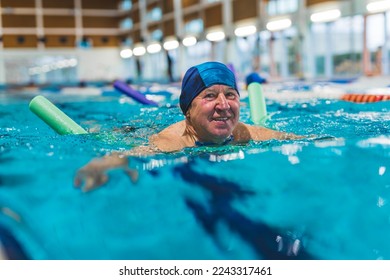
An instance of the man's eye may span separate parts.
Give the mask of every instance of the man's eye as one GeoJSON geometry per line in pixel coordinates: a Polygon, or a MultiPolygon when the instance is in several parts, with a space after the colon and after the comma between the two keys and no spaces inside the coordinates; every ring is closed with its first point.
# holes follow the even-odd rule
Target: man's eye
{"type": "Polygon", "coordinates": [[[209,93],[205,95],[205,98],[209,100],[214,99],[215,98],[215,94],[211,93],[209,93]]]}
{"type": "Polygon", "coordinates": [[[236,94],[233,92],[229,92],[225,94],[225,95],[227,99],[235,99],[236,98],[236,94]]]}

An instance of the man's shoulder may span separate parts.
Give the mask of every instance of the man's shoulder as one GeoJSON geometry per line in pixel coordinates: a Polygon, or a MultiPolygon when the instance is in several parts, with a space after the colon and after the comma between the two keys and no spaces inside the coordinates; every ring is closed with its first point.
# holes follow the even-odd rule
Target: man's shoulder
{"type": "Polygon", "coordinates": [[[251,137],[250,130],[249,126],[241,122],[239,122],[235,128],[233,132],[234,140],[236,142],[247,142],[251,140],[251,137]]]}
{"type": "Polygon", "coordinates": [[[152,135],[150,138],[150,143],[156,147],[160,150],[164,152],[171,152],[180,150],[184,148],[184,145],[182,139],[182,128],[183,124],[184,123],[180,122],[172,125],[166,128],[157,134],[152,135]]]}
{"type": "Polygon", "coordinates": [[[185,129],[185,121],[181,121],[167,127],[160,132],[159,131],[158,135],[163,135],[161,136],[175,134],[179,135],[179,136],[183,134],[185,129]]]}

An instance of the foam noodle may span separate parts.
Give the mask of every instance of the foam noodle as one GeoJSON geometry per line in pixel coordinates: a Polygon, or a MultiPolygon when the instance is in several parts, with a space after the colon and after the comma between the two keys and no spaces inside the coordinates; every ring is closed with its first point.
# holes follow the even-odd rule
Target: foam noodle
{"type": "Polygon", "coordinates": [[[250,106],[250,111],[251,119],[254,124],[259,125],[263,124],[267,116],[267,112],[264,94],[263,95],[262,87],[260,83],[254,82],[249,84],[248,89],[249,100],[250,106]]]}
{"type": "Polygon", "coordinates": [[[54,130],[61,135],[70,134],[86,134],[87,132],[80,126],[47,99],[41,95],[34,97],[31,101],[29,105],[30,110],[43,120],[47,124],[54,130]]]}
{"type": "Polygon", "coordinates": [[[126,84],[125,82],[117,80],[113,84],[114,88],[118,90],[124,94],[132,98],[138,102],[145,105],[150,105],[157,106],[159,105],[155,102],[148,99],[141,93],[137,91],[131,87],[126,84]]]}

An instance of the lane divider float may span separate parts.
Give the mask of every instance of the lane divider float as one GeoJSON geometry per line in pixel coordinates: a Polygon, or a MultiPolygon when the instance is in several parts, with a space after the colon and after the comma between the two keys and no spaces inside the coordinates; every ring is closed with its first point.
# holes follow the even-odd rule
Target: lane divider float
{"type": "Polygon", "coordinates": [[[369,94],[346,94],[341,97],[341,100],[358,103],[370,103],[374,102],[385,101],[390,100],[390,95],[369,94]]]}

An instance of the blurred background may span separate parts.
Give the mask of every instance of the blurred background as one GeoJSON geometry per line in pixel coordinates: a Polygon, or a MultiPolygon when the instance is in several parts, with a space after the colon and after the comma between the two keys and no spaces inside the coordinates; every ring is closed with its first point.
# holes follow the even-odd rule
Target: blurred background
{"type": "Polygon", "coordinates": [[[0,85],[43,85],[47,84],[80,85],[87,83],[109,83],[116,79],[123,79],[134,83],[151,81],[162,83],[179,81],[187,68],[207,60],[216,60],[226,63],[235,70],[238,78],[244,78],[248,73],[257,72],[271,81],[305,79],[351,79],[364,76],[385,76],[389,74],[390,0],[346,0],[336,1],[314,0],[101,0],[0,0],[0,85]]]}

